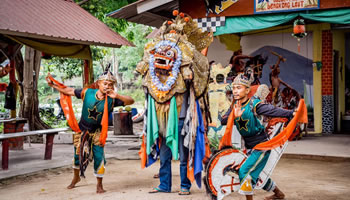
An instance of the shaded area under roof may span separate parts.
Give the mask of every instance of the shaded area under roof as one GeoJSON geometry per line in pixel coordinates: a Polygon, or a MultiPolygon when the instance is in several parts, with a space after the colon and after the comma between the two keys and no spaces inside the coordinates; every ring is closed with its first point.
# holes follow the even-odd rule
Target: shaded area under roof
{"type": "Polygon", "coordinates": [[[115,18],[124,19],[130,22],[133,22],[159,28],[163,23],[165,21],[173,17],[172,15],[172,11],[179,8],[179,0],[140,0],[138,1],[123,7],[122,8],[108,14],[106,15],[115,18]]]}
{"type": "Polygon", "coordinates": [[[71,43],[76,44],[93,45],[111,47],[119,47],[123,45],[132,46],[134,45],[112,30],[110,28],[72,1],[60,0],[1,0],[0,13],[0,34],[47,40],[52,41],[71,43]]]}

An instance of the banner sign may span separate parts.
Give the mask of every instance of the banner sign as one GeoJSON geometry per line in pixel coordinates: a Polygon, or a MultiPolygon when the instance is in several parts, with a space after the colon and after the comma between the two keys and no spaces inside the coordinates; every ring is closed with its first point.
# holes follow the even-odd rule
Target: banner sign
{"type": "Polygon", "coordinates": [[[299,10],[318,9],[319,9],[319,4],[320,6],[319,0],[254,0],[254,13],[258,14],[261,13],[282,12],[286,12],[299,10]]]}
{"type": "Polygon", "coordinates": [[[205,2],[207,10],[207,14],[209,14],[209,12],[216,14],[219,14],[232,5],[237,2],[239,1],[237,0],[205,0],[205,2]]]}

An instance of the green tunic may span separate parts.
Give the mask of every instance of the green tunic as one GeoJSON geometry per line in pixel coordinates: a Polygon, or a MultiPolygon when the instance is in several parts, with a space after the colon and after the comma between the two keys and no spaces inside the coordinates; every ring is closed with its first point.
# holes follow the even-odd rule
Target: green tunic
{"type": "Polygon", "coordinates": [[[260,133],[264,130],[264,127],[259,120],[255,115],[254,112],[256,110],[256,106],[262,101],[259,99],[250,99],[243,105],[242,106],[242,110],[245,109],[241,117],[240,118],[236,118],[234,122],[238,130],[243,137],[250,137],[256,135],[260,133]]]}
{"type": "MultiPolygon", "coordinates": [[[[105,100],[98,100],[96,96],[98,89],[87,89],[84,96],[83,103],[82,113],[81,118],[86,122],[92,126],[100,126],[103,114],[104,108],[105,100]]],[[[108,97],[108,111],[112,111],[113,107],[113,103],[114,101],[112,98],[108,97]]]]}

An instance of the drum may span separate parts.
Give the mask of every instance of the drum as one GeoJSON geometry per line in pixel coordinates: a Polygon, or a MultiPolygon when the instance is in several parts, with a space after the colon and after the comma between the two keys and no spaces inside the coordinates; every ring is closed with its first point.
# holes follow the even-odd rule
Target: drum
{"type": "Polygon", "coordinates": [[[206,167],[206,176],[204,177],[204,181],[206,186],[207,192],[211,195],[212,199],[216,199],[221,200],[225,196],[235,191],[238,191],[240,187],[240,183],[237,170],[244,162],[247,156],[242,152],[238,150],[231,147],[229,147],[221,150],[215,154],[211,156],[211,157],[206,167]]]}

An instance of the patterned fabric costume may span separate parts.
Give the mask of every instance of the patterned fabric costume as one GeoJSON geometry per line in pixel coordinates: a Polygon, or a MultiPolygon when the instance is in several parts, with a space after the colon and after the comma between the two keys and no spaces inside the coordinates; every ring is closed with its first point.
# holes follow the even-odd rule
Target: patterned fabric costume
{"type": "MultiPolygon", "coordinates": [[[[85,88],[83,89],[77,89],[74,91],[75,95],[78,99],[83,99],[83,105],[81,119],[79,123],[79,127],[82,132],[74,134],[74,147],[75,152],[74,159],[74,168],[81,168],[79,160],[80,143],[81,141],[82,133],[86,132],[91,139],[89,141],[89,149],[82,149],[87,152],[92,151],[92,157],[94,161],[94,175],[97,177],[103,177],[105,169],[105,163],[104,148],[99,141],[100,137],[102,116],[104,109],[105,100],[98,100],[96,96],[98,89],[85,88]]],[[[121,100],[108,97],[108,111],[111,112],[115,106],[123,106],[124,104],[121,100]]],[[[84,171],[86,168],[86,166],[80,170],[84,171]]],[[[81,174],[85,174],[82,171],[81,174]]]]}
{"type": "MultiPolygon", "coordinates": [[[[178,159],[180,156],[180,167],[181,189],[189,190],[191,186],[191,181],[200,180],[201,167],[205,152],[200,150],[205,150],[204,133],[204,127],[202,122],[203,116],[201,113],[199,97],[203,102],[207,101],[206,91],[209,77],[209,64],[207,58],[199,52],[209,46],[212,37],[206,32],[201,31],[191,17],[177,11],[173,11],[176,20],[166,21],[160,29],[160,35],[150,42],[145,45],[143,60],[137,66],[137,70],[143,77],[143,84],[146,96],[146,115],[144,119],[144,131],[143,142],[140,150],[141,164],[142,168],[149,166],[156,161],[157,157],[160,156],[160,184],[157,189],[166,192],[171,192],[171,159],[178,159]],[[197,159],[201,161],[197,163],[194,158],[195,153],[197,159]]],[[[203,108],[205,104],[201,103],[203,108]]]]}
{"type": "MultiPolygon", "coordinates": [[[[119,106],[123,106],[124,102],[119,99],[112,99],[106,95],[104,99],[100,100],[97,97],[98,87],[96,82],[83,89],[74,89],[74,95],[79,99],[83,99],[83,108],[80,122],[78,124],[73,111],[71,97],[63,92],[60,93],[60,102],[66,118],[69,125],[75,133],[73,137],[74,149],[73,168],[80,169],[80,176],[85,177],[84,173],[87,167],[88,163],[94,160],[94,173],[96,177],[103,177],[105,168],[104,146],[107,138],[108,126],[108,113],[113,111],[113,107],[119,106]],[[107,97],[107,103],[105,100],[107,97]]],[[[116,84],[116,79],[110,71],[110,64],[99,77],[97,81],[110,81],[116,84]]],[[[62,89],[66,88],[66,86],[59,82],[49,75],[48,78],[58,87],[62,89]]]]}
{"type": "MultiPolygon", "coordinates": [[[[256,145],[269,140],[269,136],[268,136],[262,123],[262,116],[275,117],[283,117],[291,119],[293,116],[293,110],[286,110],[267,104],[262,103],[261,100],[255,97],[252,97],[242,104],[242,110],[244,109],[242,116],[234,119],[234,123],[243,138],[247,151],[248,158],[246,160],[240,168],[238,173],[241,185],[239,193],[245,195],[253,195],[253,190],[257,183],[260,174],[264,168],[267,162],[270,155],[270,150],[261,150],[253,149],[256,145]]],[[[275,189],[275,184],[270,178],[262,189],[267,191],[271,191],[275,189]]],[[[223,118],[221,124],[227,124],[227,119],[231,112],[230,108],[223,118]]],[[[237,80],[241,77],[236,77],[237,80]]]]}

